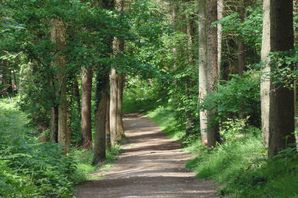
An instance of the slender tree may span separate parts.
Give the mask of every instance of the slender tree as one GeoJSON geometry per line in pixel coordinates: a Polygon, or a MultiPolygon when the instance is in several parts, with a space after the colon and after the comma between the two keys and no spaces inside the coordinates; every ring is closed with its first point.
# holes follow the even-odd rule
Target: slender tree
{"type": "Polygon", "coordinates": [[[113,67],[110,74],[110,103],[109,101],[110,111],[109,115],[110,123],[110,132],[111,144],[114,145],[116,144],[119,139],[119,137],[117,133],[117,91],[118,87],[117,80],[117,74],[115,69],[113,67]]]}
{"type": "MultiPolygon", "coordinates": [[[[122,100],[121,100],[123,77],[118,74],[115,68],[111,68],[110,79],[110,127],[111,145],[115,145],[117,141],[118,141],[124,136],[124,132],[122,120],[122,115],[121,111],[122,105],[121,106],[122,100]]],[[[113,52],[115,56],[120,53],[124,52],[124,42],[122,39],[118,38],[115,37],[113,41],[113,52]]],[[[124,10],[124,0],[115,0],[115,10],[119,12],[120,12],[121,15],[124,10]]]]}
{"type": "Polygon", "coordinates": [[[82,128],[82,144],[84,148],[89,149],[92,145],[92,133],[91,128],[92,130],[91,123],[91,105],[92,85],[92,78],[93,74],[92,69],[91,67],[83,67],[82,70],[82,103],[81,116],[82,122],[81,120],[82,128]]]}
{"type": "MultiPolygon", "coordinates": [[[[218,42],[218,75],[221,80],[222,77],[222,71],[221,67],[222,61],[222,26],[219,22],[217,26],[218,42]]],[[[221,20],[223,17],[224,8],[224,4],[223,0],[218,0],[217,4],[218,16],[218,20],[221,20]]]]}
{"type": "MultiPolygon", "coordinates": [[[[239,38],[237,42],[238,48],[238,73],[241,74],[242,74],[245,68],[245,55],[246,47],[243,41],[243,38],[239,38]]],[[[244,22],[246,16],[245,15],[246,10],[246,5],[245,0],[241,0],[240,2],[239,0],[239,11],[241,22],[244,22]]]]}
{"type": "Polygon", "coordinates": [[[271,74],[277,72],[273,62],[271,62],[269,56],[270,52],[287,51],[294,48],[293,14],[293,0],[264,0],[263,3],[264,14],[263,19],[263,27],[262,58],[265,65],[263,69],[261,83],[261,100],[262,122],[262,127],[265,143],[268,147],[268,154],[270,158],[275,155],[281,150],[291,146],[295,147],[296,144],[294,132],[295,128],[294,113],[294,90],[279,84],[272,82],[271,74]]]}
{"type": "MultiPolygon", "coordinates": [[[[123,75],[118,75],[117,82],[118,89],[117,90],[117,123],[117,130],[120,137],[121,140],[124,136],[123,115],[122,114],[122,113],[123,95],[125,79],[123,75]]],[[[123,48],[122,50],[124,50],[123,48]]]]}

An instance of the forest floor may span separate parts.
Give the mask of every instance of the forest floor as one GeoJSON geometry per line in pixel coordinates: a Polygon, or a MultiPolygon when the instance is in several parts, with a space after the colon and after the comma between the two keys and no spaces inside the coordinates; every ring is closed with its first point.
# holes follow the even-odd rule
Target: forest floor
{"type": "Polygon", "coordinates": [[[171,198],[193,198],[205,198],[219,197],[217,193],[217,187],[214,182],[205,180],[199,180],[195,178],[195,174],[185,168],[185,163],[193,157],[190,154],[185,152],[181,147],[179,142],[167,138],[158,126],[149,119],[141,115],[131,114],[126,117],[124,121],[126,133],[127,141],[122,147],[121,153],[111,168],[106,172],[101,171],[93,173],[92,177],[103,176],[101,180],[94,180],[85,182],[76,188],[76,197],[81,198],[135,198],[139,197],[154,198],[166,197],[171,198]]]}

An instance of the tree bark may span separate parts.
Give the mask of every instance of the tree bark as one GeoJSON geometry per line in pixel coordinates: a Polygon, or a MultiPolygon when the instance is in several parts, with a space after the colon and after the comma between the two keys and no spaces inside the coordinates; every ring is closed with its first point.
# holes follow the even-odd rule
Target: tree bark
{"type": "Polygon", "coordinates": [[[96,116],[95,123],[95,127],[96,129],[94,143],[94,154],[92,164],[96,165],[97,164],[105,160],[106,158],[106,125],[107,117],[106,119],[107,114],[108,94],[108,85],[109,81],[107,75],[106,76],[102,76],[99,78],[103,78],[99,84],[100,84],[98,89],[99,93],[99,99],[98,103],[95,118],[96,116]]]}
{"type": "MultiPolygon", "coordinates": [[[[212,24],[218,19],[217,4],[217,0],[208,0],[207,7],[207,29],[208,27],[207,34],[207,69],[208,93],[216,92],[219,78],[218,75],[218,37],[217,26],[212,24]]],[[[216,145],[216,143],[220,141],[219,130],[219,126],[217,121],[216,120],[217,112],[217,108],[214,109],[209,111],[208,114],[208,147],[212,147],[216,145]]]]}
{"type": "Polygon", "coordinates": [[[91,148],[92,144],[92,138],[91,113],[91,105],[92,85],[92,78],[93,74],[92,69],[91,67],[85,68],[87,67],[83,67],[82,70],[82,108],[81,112],[82,126],[82,144],[83,148],[87,149],[91,148]]]}
{"type": "MultiPolygon", "coordinates": [[[[207,29],[206,8],[206,0],[199,0],[199,53],[199,103],[203,102],[207,94],[207,41],[207,29]]],[[[207,124],[207,111],[201,108],[200,109],[200,126],[201,140],[203,145],[208,145],[207,132],[208,125],[207,124]]]]}
{"type": "MultiPolygon", "coordinates": [[[[218,42],[218,74],[220,80],[222,77],[222,71],[221,67],[222,61],[222,25],[219,23],[217,26],[218,42]]],[[[218,20],[221,20],[223,18],[224,4],[223,0],[218,0],[217,6],[218,12],[218,20]]]]}
{"type": "Polygon", "coordinates": [[[123,120],[122,111],[122,102],[123,104],[122,95],[124,87],[124,77],[122,75],[118,75],[117,82],[117,88],[118,86],[117,93],[117,125],[117,132],[119,135],[121,140],[125,135],[124,134],[123,120]]]}
{"type": "MultiPolygon", "coordinates": [[[[109,130],[109,120],[108,115],[110,114],[106,111],[109,111],[109,89],[110,91],[109,84],[110,83],[109,76],[109,68],[105,65],[101,65],[98,68],[96,82],[97,83],[96,90],[96,109],[95,122],[96,128],[95,126],[94,146],[93,150],[94,152],[92,164],[97,164],[102,161],[106,159],[106,147],[109,141],[107,138],[107,133],[109,130]]],[[[112,10],[114,7],[114,0],[99,0],[94,2],[96,5],[108,10],[112,10]]],[[[106,44],[107,50],[105,56],[109,57],[113,50],[113,39],[110,35],[106,39],[106,44]]]]}
{"type": "Polygon", "coordinates": [[[73,96],[75,97],[77,105],[77,112],[81,112],[81,97],[80,93],[78,80],[76,76],[75,76],[73,87],[73,96]]]}
{"type": "Polygon", "coordinates": [[[51,131],[50,138],[51,142],[56,143],[58,143],[58,106],[55,106],[51,108],[51,116],[50,131],[51,131]]]}
{"type": "MultiPolygon", "coordinates": [[[[120,78],[115,68],[111,68],[110,81],[110,127],[111,143],[113,147],[124,135],[123,125],[122,120],[121,109],[120,109],[122,106],[119,93],[121,93],[121,91],[119,85],[119,78],[120,78]]],[[[113,43],[113,54],[116,55],[120,53],[123,53],[124,49],[124,42],[123,40],[118,38],[114,38],[113,43]]],[[[115,10],[121,13],[124,11],[124,0],[115,0],[115,10]]]]}
{"type": "Polygon", "coordinates": [[[264,14],[263,19],[263,31],[262,54],[262,60],[265,64],[262,72],[261,87],[261,100],[262,122],[262,127],[265,143],[268,148],[268,156],[271,157],[275,155],[280,151],[288,147],[296,147],[296,144],[294,132],[295,128],[294,113],[294,90],[283,86],[278,85],[272,82],[271,74],[277,71],[271,62],[269,56],[270,52],[283,51],[287,51],[294,48],[293,14],[293,0],[264,0],[263,3],[264,14]]]}
{"type": "Polygon", "coordinates": [[[107,108],[106,113],[106,145],[109,150],[111,147],[111,140],[110,125],[110,97],[108,93],[107,101],[106,110],[107,108]]]}
{"type": "MultiPolygon", "coordinates": [[[[204,0],[199,0],[199,65],[199,99],[201,103],[204,100],[207,94],[216,91],[218,80],[218,45],[217,47],[218,41],[217,27],[211,24],[217,20],[217,0],[211,0],[208,1],[204,0]]],[[[200,124],[202,143],[206,146],[211,147],[215,146],[220,139],[219,134],[219,129],[218,124],[215,119],[217,112],[216,108],[213,110],[200,110],[200,124]]]]}
{"type": "MultiPolygon", "coordinates": [[[[237,43],[238,45],[238,72],[239,74],[243,74],[245,67],[245,58],[246,54],[245,53],[246,49],[245,45],[243,41],[243,38],[239,38],[237,43]]],[[[240,14],[240,18],[242,22],[244,21],[246,16],[245,15],[245,8],[246,10],[245,4],[245,0],[241,0],[240,3],[239,12],[240,14]]]]}
{"type": "MultiPolygon", "coordinates": [[[[184,30],[187,36],[187,49],[186,53],[188,58],[188,66],[192,68],[195,66],[194,55],[193,51],[194,39],[194,26],[195,22],[193,17],[189,14],[187,14],[186,17],[185,16],[187,22],[186,27],[186,31],[184,30]]],[[[194,117],[189,109],[186,109],[185,111],[186,121],[185,132],[186,130],[186,135],[189,136],[194,129],[194,117]]],[[[185,81],[185,93],[188,98],[191,98],[191,91],[192,85],[189,81],[185,81]]]]}
{"type": "Polygon", "coordinates": [[[117,131],[117,93],[118,87],[116,70],[114,69],[112,69],[110,75],[110,111],[109,116],[110,114],[110,131],[111,145],[114,146],[117,142],[119,139],[119,137],[117,131]]]}
{"type": "MultiPolygon", "coordinates": [[[[58,142],[63,148],[66,153],[69,151],[70,141],[70,137],[67,119],[68,121],[67,108],[68,105],[67,102],[66,69],[66,65],[65,56],[61,55],[56,56],[53,64],[59,68],[58,79],[59,100],[58,111],[58,142]]],[[[51,22],[51,41],[55,44],[58,51],[62,51],[66,46],[66,30],[65,25],[63,21],[59,19],[52,19],[51,22]]]]}

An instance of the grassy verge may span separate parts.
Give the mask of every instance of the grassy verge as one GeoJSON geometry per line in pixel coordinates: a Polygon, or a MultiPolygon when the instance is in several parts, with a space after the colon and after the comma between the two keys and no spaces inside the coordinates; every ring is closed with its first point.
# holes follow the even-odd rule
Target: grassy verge
{"type": "MultiPolygon", "coordinates": [[[[266,159],[266,152],[262,142],[262,138],[258,129],[248,127],[245,129],[248,135],[235,139],[232,138],[224,144],[217,146],[217,148],[210,150],[204,148],[197,139],[187,143],[185,149],[198,157],[188,162],[186,166],[196,172],[199,178],[212,179],[220,184],[221,188],[219,190],[222,196],[246,198],[247,197],[257,198],[298,198],[298,154],[294,151],[288,150],[271,160],[266,159]]],[[[174,119],[174,115],[170,109],[161,107],[147,114],[151,118],[162,127],[166,134],[175,139],[182,139],[184,131],[174,119]]],[[[224,132],[230,134],[237,130],[241,130],[236,123],[224,132]]]]}
{"type": "Polygon", "coordinates": [[[76,162],[77,164],[76,177],[77,175],[76,182],[76,183],[80,183],[89,180],[95,180],[100,179],[101,175],[94,174],[94,173],[107,171],[111,166],[120,152],[120,146],[118,145],[114,147],[107,151],[107,158],[104,163],[100,164],[101,165],[95,166],[91,165],[93,154],[92,150],[78,149],[72,149],[71,154],[70,154],[76,162]]]}
{"type": "Polygon", "coordinates": [[[49,143],[40,143],[34,135],[36,130],[27,126],[28,121],[26,115],[20,111],[18,109],[13,100],[1,100],[0,103],[0,165],[0,197],[72,197],[72,188],[76,177],[75,175],[76,165],[73,159],[69,156],[64,155],[61,149],[57,145],[49,143]]]}

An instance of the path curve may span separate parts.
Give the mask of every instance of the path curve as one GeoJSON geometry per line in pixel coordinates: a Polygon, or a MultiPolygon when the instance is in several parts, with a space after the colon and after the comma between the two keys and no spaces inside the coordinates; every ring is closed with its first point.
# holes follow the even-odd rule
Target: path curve
{"type": "Polygon", "coordinates": [[[137,198],[141,197],[152,198],[213,198],[218,197],[215,184],[211,181],[199,180],[195,179],[195,174],[184,168],[187,160],[191,159],[191,155],[185,152],[181,149],[181,145],[177,142],[169,139],[163,134],[160,128],[149,119],[140,115],[130,115],[124,119],[124,121],[128,142],[124,145],[121,153],[114,165],[104,174],[104,179],[96,181],[88,181],[78,186],[76,190],[76,196],[79,198],[137,198]]]}

